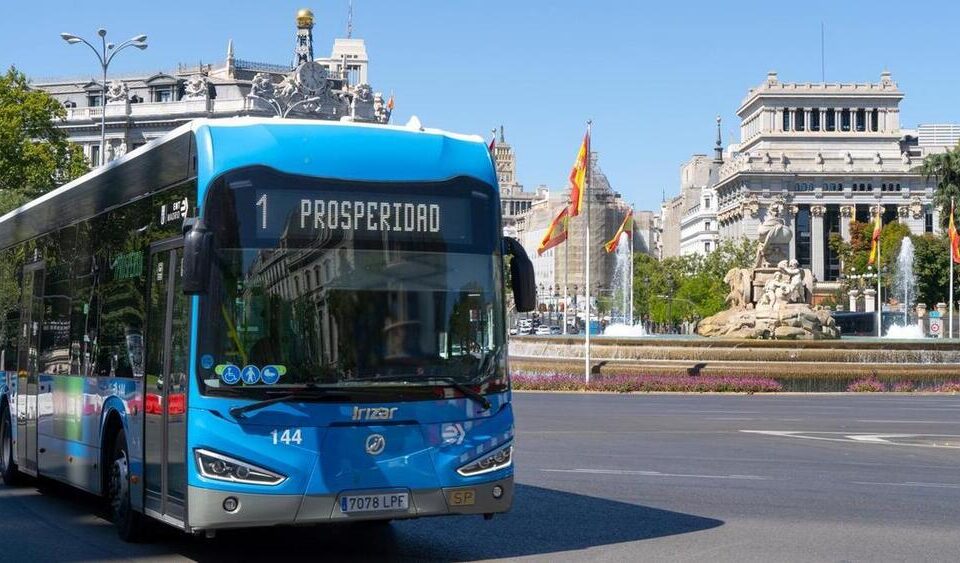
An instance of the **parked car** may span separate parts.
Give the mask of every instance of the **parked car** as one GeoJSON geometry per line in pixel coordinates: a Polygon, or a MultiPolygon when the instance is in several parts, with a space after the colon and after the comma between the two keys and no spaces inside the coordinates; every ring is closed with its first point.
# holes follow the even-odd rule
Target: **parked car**
{"type": "Polygon", "coordinates": [[[543,325],[540,326],[536,328],[535,334],[539,336],[547,335],[551,335],[551,331],[550,327],[543,325]]]}
{"type": "Polygon", "coordinates": [[[514,335],[518,335],[519,331],[517,327],[511,327],[509,330],[509,335],[513,336],[514,335]]]}
{"type": "Polygon", "coordinates": [[[561,334],[562,332],[561,327],[557,326],[551,326],[549,327],[550,331],[550,334],[557,335],[561,334]]]}

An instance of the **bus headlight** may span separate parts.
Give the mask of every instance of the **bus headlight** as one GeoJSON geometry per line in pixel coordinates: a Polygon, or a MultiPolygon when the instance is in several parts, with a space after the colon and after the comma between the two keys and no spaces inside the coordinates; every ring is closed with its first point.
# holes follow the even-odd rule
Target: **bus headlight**
{"type": "Polygon", "coordinates": [[[237,483],[265,485],[277,485],[284,481],[286,477],[263,468],[217,453],[202,449],[195,449],[195,456],[196,463],[201,475],[206,478],[237,483]]]}
{"type": "Polygon", "coordinates": [[[467,477],[471,477],[510,467],[512,463],[512,455],[513,445],[511,443],[500,447],[465,465],[457,469],[458,474],[467,477]]]}

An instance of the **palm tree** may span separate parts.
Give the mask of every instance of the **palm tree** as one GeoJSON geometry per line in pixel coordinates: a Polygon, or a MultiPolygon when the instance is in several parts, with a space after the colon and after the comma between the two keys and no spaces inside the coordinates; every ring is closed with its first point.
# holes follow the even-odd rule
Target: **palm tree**
{"type": "Polygon", "coordinates": [[[931,154],[925,157],[919,171],[929,180],[932,176],[936,178],[937,184],[933,198],[933,203],[940,211],[941,226],[946,227],[949,217],[951,202],[954,198],[960,200],[960,144],[955,148],[946,152],[937,154],[931,154]]]}

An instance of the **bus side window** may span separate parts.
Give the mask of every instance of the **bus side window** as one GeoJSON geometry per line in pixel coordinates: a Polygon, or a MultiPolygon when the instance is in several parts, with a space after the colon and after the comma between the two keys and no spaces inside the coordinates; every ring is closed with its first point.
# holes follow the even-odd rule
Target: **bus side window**
{"type": "Polygon", "coordinates": [[[71,309],[71,373],[87,376],[93,376],[99,317],[98,294],[99,287],[97,263],[92,253],[92,235],[90,221],[79,224],[77,233],[76,256],[74,262],[74,292],[71,309]]]}
{"type": "Polygon", "coordinates": [[[15,374],[17,370],[19,337],[18,332],[20,317],[19,305],[20,301],[20,282],[19,269],[22,264],[16,263],[16,254],[13,249],[0,253],[0,355],[2,355],[2,364],[0,368],[9,374],[15,374]]]}
{"type": "Polygon", "coordinates": [[[72,281],[75,236],[75,227],[70,226],[50,234],[44,237],[44,287],[42,327],[39,372],[56,375],[66,375],[71,373],[70,333],[70,312],[73,289],[72,281]]]}

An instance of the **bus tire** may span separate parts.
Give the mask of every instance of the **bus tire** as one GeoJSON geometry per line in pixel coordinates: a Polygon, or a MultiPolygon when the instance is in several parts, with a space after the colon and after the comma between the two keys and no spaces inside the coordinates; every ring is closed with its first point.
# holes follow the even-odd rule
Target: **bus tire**
{"type": "Polygon", "coordinates": [[[142,541],[146,538],[146,526],[145,517],[134,510],[131,505],[129,465],[129,457],[125,431],[121,428],[113,441],[112,454],[107,468],[106,497],[110,518],[117,528],[118,534],[123,541],[134,543],[142,541]]]}
{"type": "Polygon", "coordinates": [[[0,407],[0,478],[6,486],[16,486],[23,483],[23,476],[19,471],[17,466],[13,459],[12,422],[7,404],[4,402],[0,407]]]}

